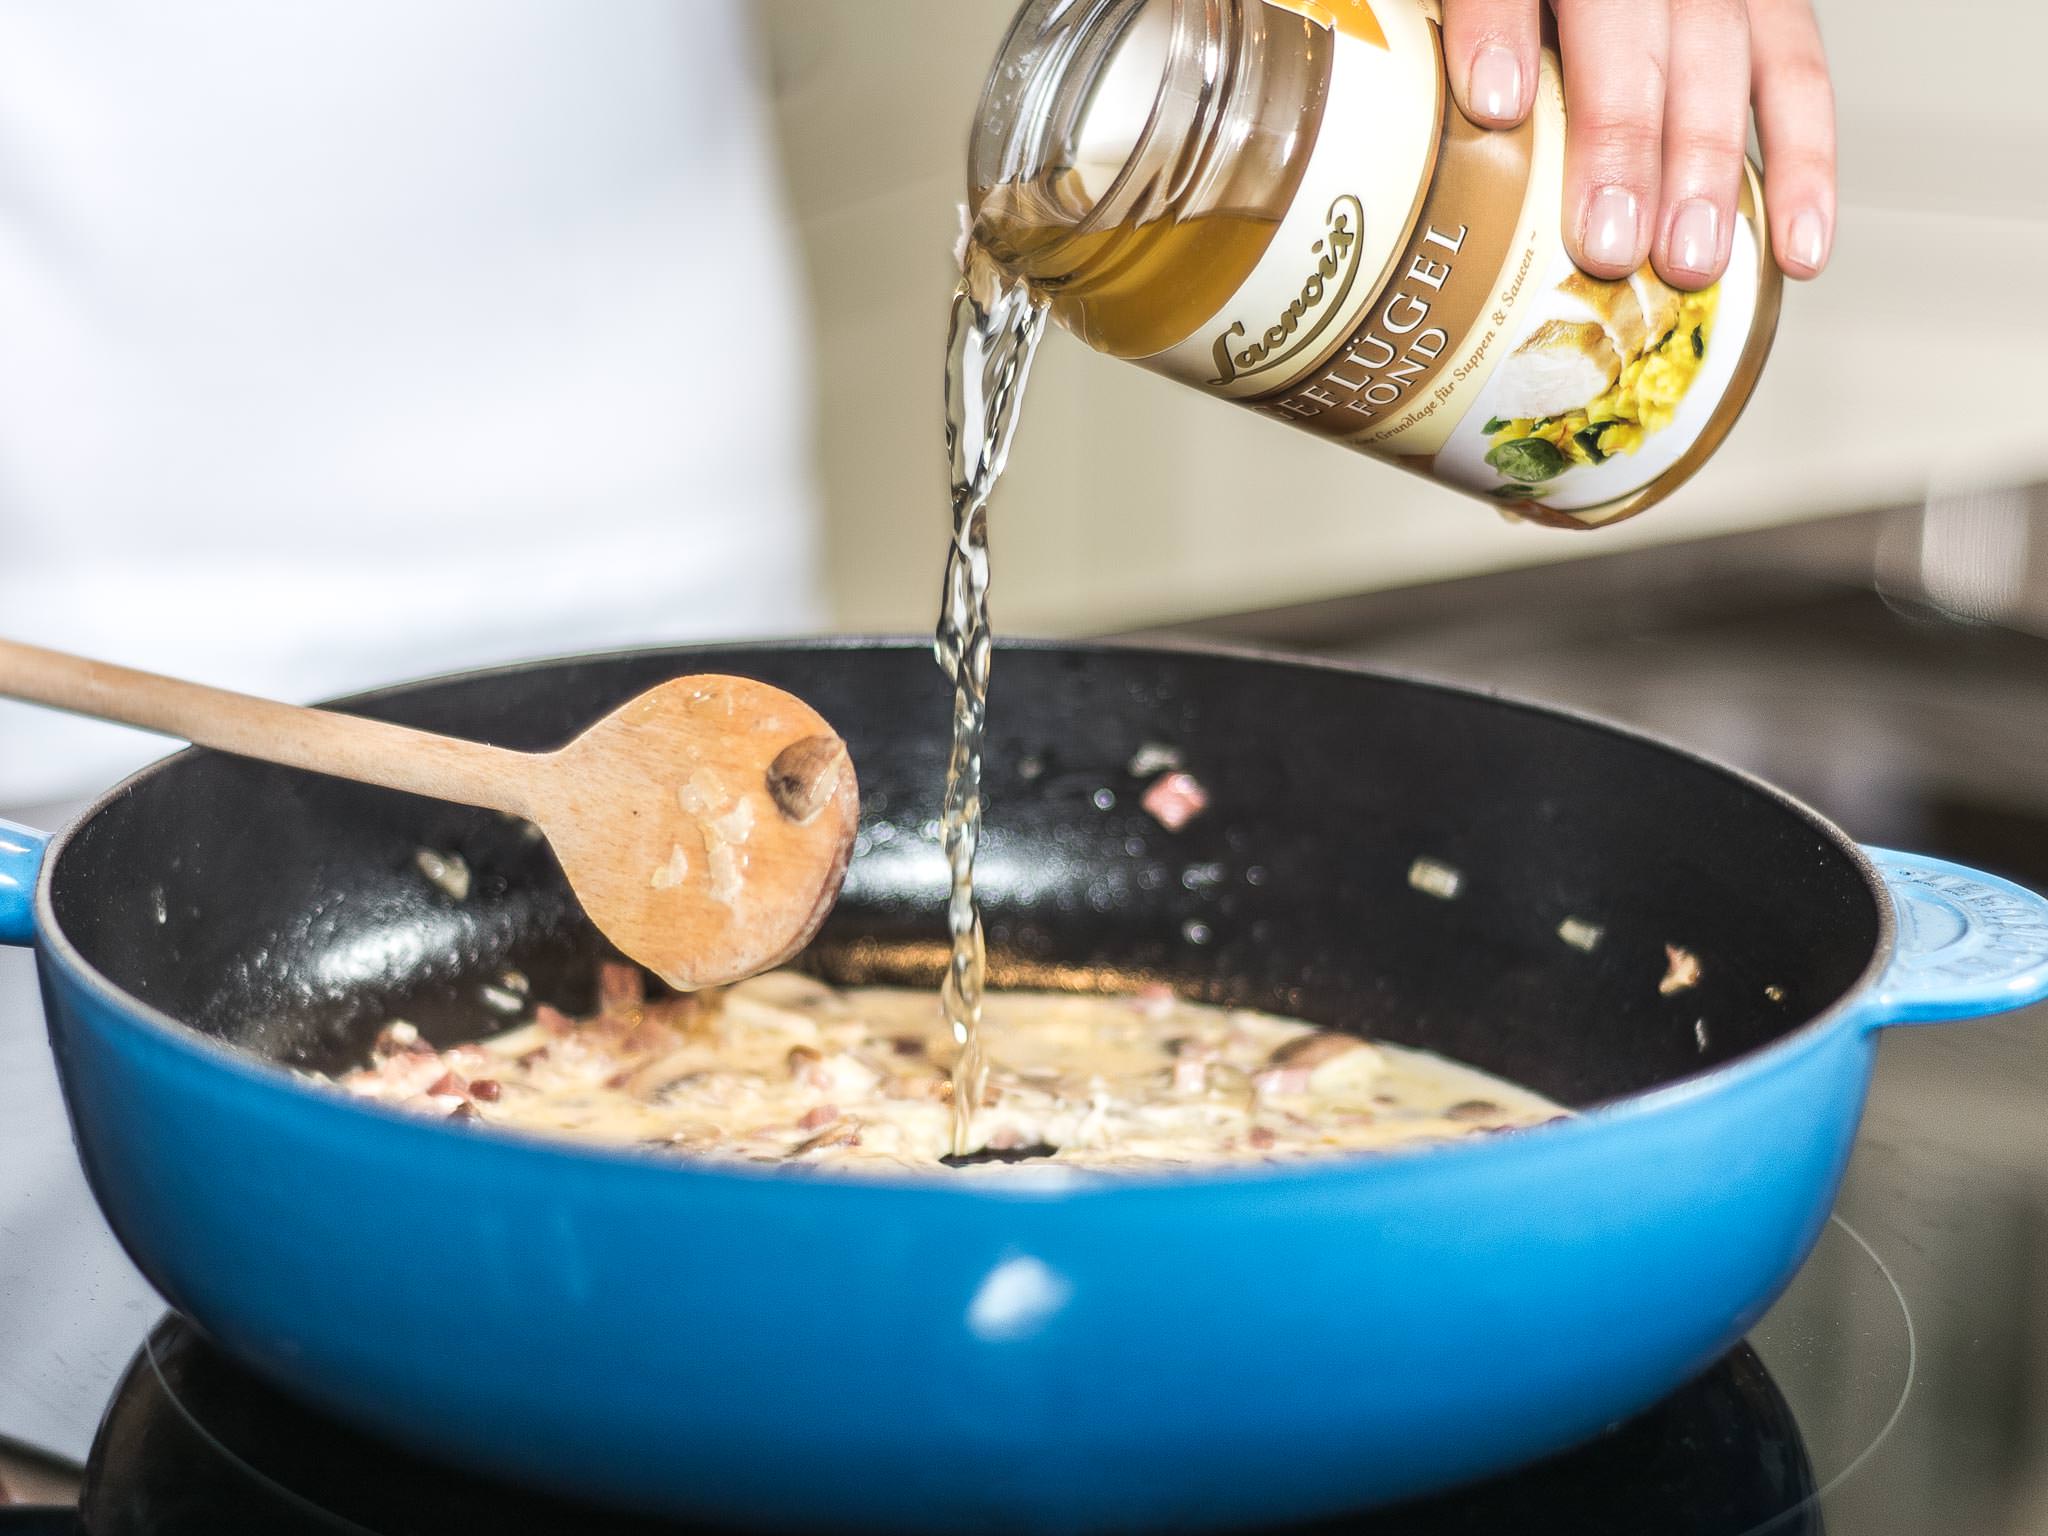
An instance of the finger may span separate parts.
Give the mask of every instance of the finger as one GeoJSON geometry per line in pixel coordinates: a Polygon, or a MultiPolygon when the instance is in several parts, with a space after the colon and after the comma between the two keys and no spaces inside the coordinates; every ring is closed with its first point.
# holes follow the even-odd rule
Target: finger
{"type": "Polygon", "coordinates": [[[1821,271],[1830,257],[1836,222],[1836,142],[1833,92],[1818,26],[1809,0],[1749,0],[1754,105],[1763,155],[1771,239],[1781,268],[1789,277],[1810,278],[1821,271]]]}
{"type": "Polygon", "coordinates": [[[1749,111],[1750,42],[1745,0],[1676,0],[1671,9],[1670,57],[1675,63],[1665,106],[1661,205],[1652,257],[1659,275],[1679,288],[1701,288],[1719,278],[1727,264],[1743,176],[1749,111]]]}
{"type": "Polygon", "coordinates": [[[1458,106],[1471,121],[1490,127],[1509,127],[1521,122],[1531,108],[1537,74],[1542,0],[1445,0],[1443,11],[1443,40],[1447,70],[1458,106]]]}
{"type": "Polygon", "coordinates": [[[1617,279],[1639,268],[1648,253],[1652,217],[1659,203],[1669,30],[1668,6],[1661,0],[1556,0],[1568,115],[1563,236],[1577,263],[1594,276],[1617,279]]]}

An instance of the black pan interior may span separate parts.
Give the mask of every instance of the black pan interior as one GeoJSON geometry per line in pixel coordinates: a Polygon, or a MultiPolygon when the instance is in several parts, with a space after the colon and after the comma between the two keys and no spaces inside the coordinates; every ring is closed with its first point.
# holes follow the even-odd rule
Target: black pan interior
{"type": "MultiPolygon", "coordinates": [[[[994,661],[981,880],[996,984],[1120,988],[1161,980],[1198,999],[1279,1011],[1456,1056],[1576,1106],[1654,1086],[1759,1047],[1825,1008],[1857,981],[1879,937],[1877,907],[1854,862],[1825,830],[1766,791],[1687,756],[1570,718],[1370,674],[1214,654],[1079,647],[1006,647],[994,661]],[[1211,796],[1207,812],[1176,833],[1139,805],[1153,771],[1131,765],[1174,752],[1211,796]],[[1698,984],[1666,994],[1667,944],[1700,961],[1698,984]],[[1418,859],[1458,872],[1454,898],[1417,889],[1418,859]]],[[[485,999],[508,968],[525,974],[534,1000],[587,1007],[603,944],[579,914],[546,847],[505,817],[196,751],[134,781],[71,834],[55,866],[51,890],[58,924],[90,964],[127,992],[194,1027],[278,1061],[328,1068],[358,1061],[376,1024],[402,1014],[443,1044],[505,1024],[485,999]],[[468,898],[456,901],[419,872],[420,849],[460,855],[474,877],[468,898]]],[[[515,748],[550,748],[637,691],[684,672],[729,670],[802,694],[848,738],[862,783],[862,832],[845,895],[807,962],[833,979],[935,982],[942,957],[943,864],[935,840],[951,691],[922,646],[811,645],[651,652],[553,662],[391,690],[354,702],[358,712],[515,748]]]]}

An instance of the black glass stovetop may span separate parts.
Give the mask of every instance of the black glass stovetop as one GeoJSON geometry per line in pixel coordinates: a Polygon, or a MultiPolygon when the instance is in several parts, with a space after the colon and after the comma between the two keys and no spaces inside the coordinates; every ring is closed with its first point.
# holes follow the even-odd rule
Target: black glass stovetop
{"type": "MultiPolygon", "coordinates": [[[[460,1526],[512,1536],[642,1536],[696,1528],[596,1510],[455,1473],[371,1440],[300,1407],[239,1370],[180,1319],[160,1325],[122,1384],[95,1446],[78,1514],[39,1517],[35,1530],[109,1536],[221,1536],[225,1533],[374,1533],[378,1536],[437,1536],[460,1526]]],[[[1726,1536],[1765,1531],[1801,1536],[1821,1530],[1813,1502],[1816,1472],[1785,1397],[1755,1351],[1745,1346],[1652,1411],[1549,1463],[1448,1498],[1306,1528],[1323,1536],[1478,1536],[1513,1531],[1529,1536],[1726,1536]]],[[[0,1534],[14,1528],[0,1513],[0,1534]]]]}

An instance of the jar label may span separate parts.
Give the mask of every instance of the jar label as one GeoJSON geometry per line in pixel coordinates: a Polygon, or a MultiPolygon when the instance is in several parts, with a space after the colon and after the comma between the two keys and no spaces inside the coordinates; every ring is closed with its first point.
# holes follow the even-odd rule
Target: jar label
{"type": "Polygon", "coordinates": [[[1535,515],[1587,526],[1635,509],[1637,493],[1674,470],[1680,477],[1712,449],[1745,396],[1757,365],[1747,344],[1757,324],[1764,252],[1754,180],[1746,188],[1727,275],[1705,291],[1681,294],[1645,267],[1624,281],[1599,281],[1577,270],[1560,236],[1564,138],[1564,97],[1554,54],[1545,49],[1533,112],[1513,131],[1480,130],[1463,117],[1447,91],[1437,8],[1430,0],[1265,0],[1336,26],[1324,116],[1297,194],[1252,274],[1216,315],[1180,344],[1141,362],[1170,376],[1535,515]]]}

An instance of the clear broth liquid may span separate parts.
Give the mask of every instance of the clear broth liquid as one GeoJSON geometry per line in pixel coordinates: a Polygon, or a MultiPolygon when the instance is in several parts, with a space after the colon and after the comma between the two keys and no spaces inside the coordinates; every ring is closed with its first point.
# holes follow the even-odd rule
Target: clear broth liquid
{"type": "Polygon", "coordinates": [[[986,945],[972,878],[982,816],[982,767],[992,643],[988,604],[990,578],[987,511],[1013,439],[1031,363],[1045,327],[1046,305],[1020,281],[1005,276],[978,248],[971,247],[951,307],[945,378],[945,426],[950,472],[952,524],[935,645],[937,660],[954,685],[950,748],[942,815],[942,842],[949,869],[948,925],[951,949],[941,1000],[958,1054],[952,1071],[954,1152],[966,1151],[974,1113],[986,1089],[988,1065],[980,1034],[986,945]]]}

